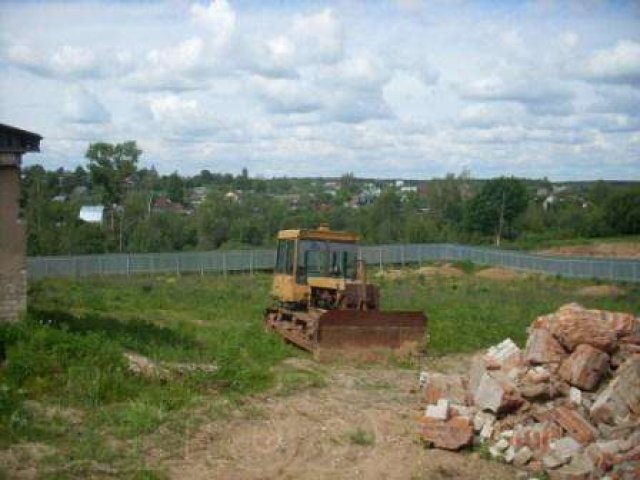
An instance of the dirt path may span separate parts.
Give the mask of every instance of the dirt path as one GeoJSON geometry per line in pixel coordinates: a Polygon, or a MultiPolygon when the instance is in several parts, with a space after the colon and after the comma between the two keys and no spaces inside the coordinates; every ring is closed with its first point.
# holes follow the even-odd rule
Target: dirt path
{"type": "MultiPolygon", "coordinates": [[[[267,479],[475,479],[510,479],[515,477],[515,471],[507,466],[481,460],[477,453],[456,453],[426,449],[417,442],[414,433],[415,419],[419,413],[418,397],[409,391],[416,381],[416,372],[396,369],[359,369],[351,367],[325,367],[326,386],[302,389],[289,395],[271,395],[251,399],[248,405],[230,419],[203,425],[191,438],[184,458],[170,461],[166,466],[171,478],[248,480],[267,479]]],[[[302,370],[319,368],[312,362],[294,358],[294,367],[302,370]]]]}

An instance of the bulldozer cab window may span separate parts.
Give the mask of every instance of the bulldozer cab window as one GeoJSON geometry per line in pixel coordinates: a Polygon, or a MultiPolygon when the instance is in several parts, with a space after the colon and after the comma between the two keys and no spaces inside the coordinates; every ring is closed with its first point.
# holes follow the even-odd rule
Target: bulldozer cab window
{"type": "Polygon", "coordinates": [[[293,273],[293,264],[295,245],[293,240],[279,240],[278,245],[277,252],[276,267],[275,269],[276,273],[291,274],[293,273]]]}
{"type": "Polygon", "coordinates": [[[354,279],[356,274],[356,268],[357,246],[354,244],[335,242],[307,240],[300,240],[299,245],[297,275],[297,282],[303,284],[308,277],[324,277],[345,278],[354,279]]]}

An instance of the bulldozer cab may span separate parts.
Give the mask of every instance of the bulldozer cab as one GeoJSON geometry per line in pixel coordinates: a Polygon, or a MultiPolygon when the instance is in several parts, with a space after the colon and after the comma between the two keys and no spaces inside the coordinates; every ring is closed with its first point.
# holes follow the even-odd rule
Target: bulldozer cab
{"type": "Polygon", "coordinates": [[[320,226],[317,230],[285,230],[280,232],[278,236],[278,246],[272,295],[281,301],[287,303],[304,303],[308,300],[309,288],[313,286],[334,289],[343,289],[346,283],[355,281],[357,276],[358,244],[358,236],[352,233],[332,231],[325,227],[320,226]]]}

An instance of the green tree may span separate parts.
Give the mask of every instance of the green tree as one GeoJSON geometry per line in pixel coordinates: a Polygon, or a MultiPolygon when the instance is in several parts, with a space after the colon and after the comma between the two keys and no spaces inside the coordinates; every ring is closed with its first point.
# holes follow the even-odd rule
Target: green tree
{"type": "Polygon", "coordinates": [[[605,204],[605,217],[606,221],[616,234],[640,234],[640,187],[628,187],[615,192],[609,196],[605,204]]]}
{"type": "Polygon", "coordinates": [[[528,196],[526,188],[523,182],[513,177],[499,177],[486,182],[480,191],[468,204],[466,212],[466,226],[469,231],[481,233],[485,235],[495,235],[498,246],[503,235],[513,237],[512,225],[515,219],[526,210],[528,203],[528,196]]]}
{"type": "Polygon", "coordinates": [[[176,172],[175,172],[168,176],[166,182],[167,194],[169,198],[172,202],[179,203],[184,203],[185,197],[185,183],[182,177],[176,172]]]}
{"type": "Polygon", "coordinates": [[[138,149],[135,141],[129,141],[119,144],[113,144],[102,142],[90,144],[85,156],[89,161],[89,171],[92,185],[103,187],[103,202],[108,205],[121,203],[125,189],[126,181],[134,176],[137,170],[137,164],[142,151],[138,149]]]}
{"type": "Polygon", "coordinates": [[[382,192],[379,198],[375,201],[370,210],[369,223],[367,227],[367,237],[372,241],[378,243],[385,243],[398,241],[402,237],[403,215],[403,211],[401,199],[393,188],[388,188],[382,192]]]}

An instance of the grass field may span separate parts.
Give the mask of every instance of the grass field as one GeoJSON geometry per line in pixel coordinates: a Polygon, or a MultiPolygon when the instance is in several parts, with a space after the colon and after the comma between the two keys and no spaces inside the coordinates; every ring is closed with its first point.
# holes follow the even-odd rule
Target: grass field
{"type": "MultiPolygon", "coordinates": [[[[284,396],[297,388],[312,388],[323,385],[317,373],[273,368],[288,356],[305,355],[262,331],[262,311],[268,302],[269,275],[201,277],[116,278],[42,281],[31,286],[29,314],[21,324],[0,329],[8,360],[0,373],[0,465],[18,461],[33,462],[40,478],[97,477],[162,478],[163,474],[146,463],[140,449],[149,449],[149,441],[170,442],[184,433],[198,418],[229,415],[230,406],[241,405],[243,396],[276,386],[284,396]],[[216,364],[216,372],[188,372],[168,379],[130,374],[123,351],[134,351],[158,361],[216,364]]],[[[422,309],[428,314],[430,334],[429,355],[474,351],[510,337],[522,345],[526,327],[535,316],[552,311],[564,303],[577,300],[587,306],[640,313],[640,285],[623,285],[626,295],[618,298],[577,298],[576,291],[587,283],[552,278],[533,277],[504,282],[474,277],[474,265],[464,265],[469,274],[455,278],[433,278],[411,274],[396,280],[380,279],[384,309],[422,309]]]]}

